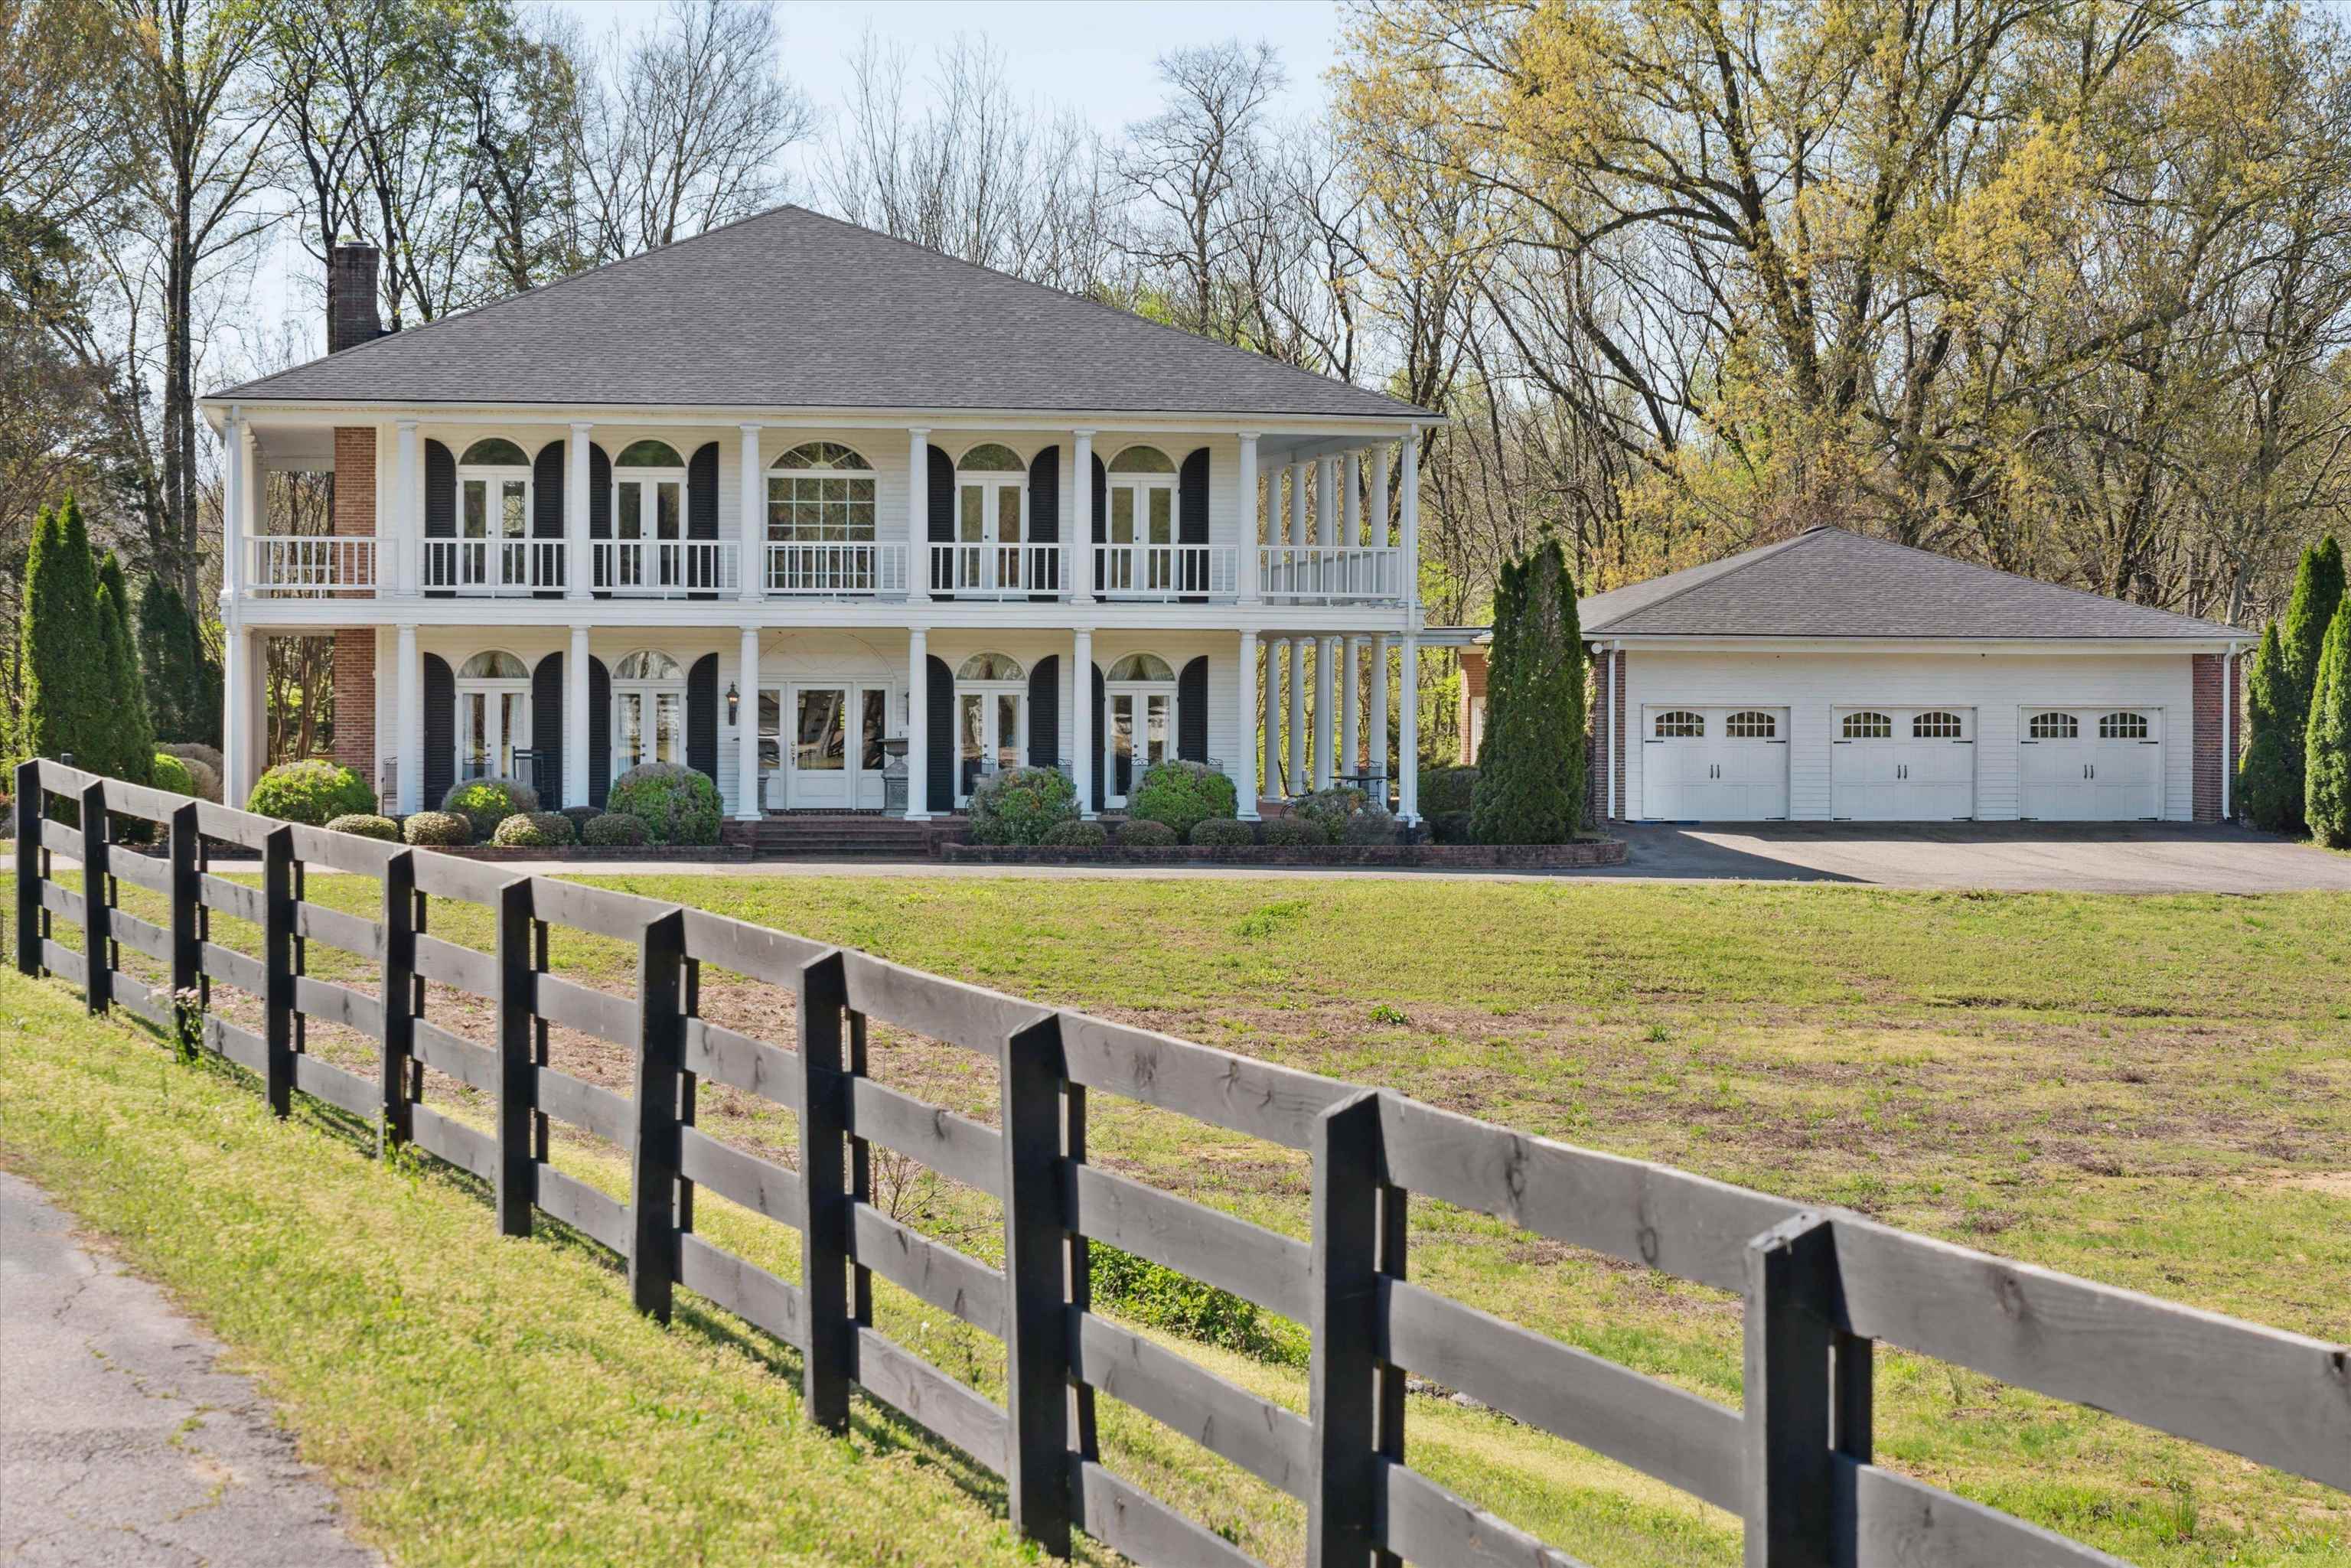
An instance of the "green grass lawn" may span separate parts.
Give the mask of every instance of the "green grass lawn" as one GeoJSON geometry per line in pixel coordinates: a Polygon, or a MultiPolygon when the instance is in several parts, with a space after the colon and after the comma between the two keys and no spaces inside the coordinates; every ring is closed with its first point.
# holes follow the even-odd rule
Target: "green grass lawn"
{"type": "MultiPolygon", "coordinates": [[[[1531,1131],[1865,1212],[1967,1244],[2339,1341],[2351,1341],[2351,899],[1911,894],[1854,889],[1345,881],[1300,883],[634,877],[609,883],[854,946],[959,977],[1416,1095],[1531,1131]]],[[[204,1314],[284,1402],[307,1451],[350,1486],[361,1527],[402,1561],[618,1560],[987,1561],[1013,1553],[992,1482],[872,1408],[848,1442],[799,1426],[791,1355],[704,1307],[664,1333],[630,1317],[610,1260],[574,1240],[495,1241],[479,1191],[426,1162],[380,1166],[321,1115],[279,1129],[225,1071],[170,1067],[152,1040],[78,1021],[62,989],[8,981],[6,1019],[24,1020],[0,1055],[0,1150],[204,1314]]],[[[1881,1360],[1880,1459],[2147,1563],[2351,1563],[2351,1499],[1914,1356],[1881,1360]]],[[[1412,1270],[1426,1283],[1719,1400],[1739,1397],[1737,1303],[1430,1203],[1415,1204],[1412,1270]]],[[[1737,1562],[1736,1521],[1594,1456],[1430,1396],[1407,1419],[1415,1464],[1591,1562],[1658,1565],[1737,1562]]],[[[1298,1155],[1136,1106],[1097,1100],[1090,1138],[1095,1158],[1277,1228],[1303,1233],[1308,1173],[1298,1155]]],[[[1299,1557],[1298,1510],[1183,1439],[1103,1401],[1104,1447],[1115,1467],[1274,1563],[1299,1557]]],[[[965,1052],[875,1030],[877,1076],[992,1121],[994,1070],[965,1052]]],[[[921,1228],[992,1260],[999,1219],[987,1199],[883,1161],[878,1197],[921,1228]]],[[[883,1286],[883,1326],[980,1388],[1001,1378],[997,1343],[883,1286]]],[[[705,1130],[789,1162],[789,1118],[723,1089],[705,1094],[705,1130]]],[[[789,1233],[705,1197],[699,1228],[788,1276],[798,1265],[789,1233]]],[[[706,973],[705,1013],[789,1041],[789,998],[706,973]]],[[[1170,1342],[1270,1396],[1304,1407],[1304,1377],[1287,1359],[1170,1342]]],[[[555,967],[626,991],[633,960],[617,943],[558,933],[555,967]]],[[[619,1192],[626,1167],[590,1139],[558,1137],[558,1163],[619,1192]]],[[[620,1052],[559,1037],[557,1064],[627,1090],[620,1052]]],[[[486,946],[486,913],[435,905],[434,934],[486,946]]],[[[374,884],[320,875],[311,898],[365,909],[374,884]]],[[[427,1013],[479,1038],[480,1009],[436,994],[427,1013]]],[[[311,1049],[365,1068],[363,1048],[319,1030],[311,1049]]],[[[435,1080],[427,1099],[480,1120],[471,1094],[435,1080]]],[[[365,986],[364,973],[318,949],[312,971],[365,986]]]]}

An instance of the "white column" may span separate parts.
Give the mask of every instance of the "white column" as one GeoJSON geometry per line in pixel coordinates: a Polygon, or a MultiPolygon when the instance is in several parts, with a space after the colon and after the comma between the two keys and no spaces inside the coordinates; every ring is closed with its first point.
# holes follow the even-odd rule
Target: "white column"
{"type": "MultiPolygon", "coordinates": [[[[267,532],[266,497],[257,440],[249,423],[242,423],[236,451],[243,476],[241,493],[243,513],[240,532],[247,541],[267,532]]],[[[237,550],[239,560],[239,585],[247,585],[246,549],[237,550]]]]}
{"type": "MultiPolygon", "coordinates": [[[[908,590],[910,601],[920,602],[930,599],[931,569],[928,538],[927,491],[928,487],[928,427],[909,427],[909,449],[907,535],[908,590]]],[[[911,767],[916,743],[914,716],[922,711],[924,685],[918,659],[913,685],[910,689],[909,810],[912,817],[918,803],[925,805],[911,767]]],[[[916,632],[916,645],[920,647],[921,632],[916,632]]]]}
{"type": "Polygon", "coordinates": [[[1316,790],[1330,789],[1334,770],[1334,667],[1337,661],[1338,639],[1327,636],[1319,640],[1316,652],[1311,772],[1316,790]]]}
{"type": "Polygon", "coordinates": [[[739,425],[739,506],[741,599],[755,602],[763,600],[766,584],[765,487],[760,446],[760,426],[754,424],[739,425]]]}
{"type": "MultiPolygon", "coordinates": [[[[1072,431],[1073,476],[1071,492],[1071,501],[1061,526],[1065,558],[1071,574],[1073,601],[1082,604],[1092,603],[1095,563],[1092,528],[1092,437],[1098,433],[1092,428],[1072,431]]],[[[1091,700],[1090,689],[1081,688],[1080,709],[1085,711],[1091,700]]],[[[1081,808],[1091,808],[1081,790],[1081,808]]]]}
{"type": "Polygon", "coordinates": [[[1343,479],[1343,527],[1342,541],[1351,548],[1363,545],[1362,454],[1360,450],[1351,450],[1344,455],[1343,479]]]}
{"type": "MultiPolygon", "coordinates": [[[[1239,437],[1237,479],[1238,547],[1237,572],[1238,598],[1242,604],[1259,601],[1261,586],[1259,528],[1257,433],[1243,433],[1239,437]]],[[[1245,649],[1254,647],[1254,632],[1246,634],[1245,649]]],[[[1248,678],[1253,685],[1255,678],[1253,666],[1248,678]]]]}
{"type": "Polygon", "coordinates": [[[423,492],[421,442],[416,420],[396,421],[394,494],[397,501],[390,527],[391,539],[379,545],[379,570],[387,558],[396,563],[397,579],[403,592],[413,595],[420,591],[423,584],[422,524],[423,492]]]}
{"type": "MultiPolygon", "coordinates": [[[[1257,769],[1259,749],[1253,730],[1258,721],[1258,635],[1252,629],[1240,632],[1237,675],[1237,758],[1233,776],[1236,786],[1238,814],[1242,820],[1255,820],[1259,816],[1257,769]]],[[[1253,484],[1245,494],[1253,494],[1253,484]]]]}
{"type": "Polygon", "coordinates": [[[738,745],[737,821],[757,821],[761,816],[758,716],[760,649],[758,627],[747,625],[741,630],[737,685],[739,691],[738,721],[738,745]]]}
{"type": "Polygon", "coordinates": [[[1360,765],[1359,648],[1361,640],[1352,636],[1343,639],[1338,674],[1341,685],[1339,711],[1341,736],[1338,748],[1336,771],[1353,775],[1365,770],[1360,765]]]}
{"type": "MultiPolygon", "coordinates": [[[[236,605],[245,585],[245,571],[248,548],[243,535],[246,471],[244,460],[245,425],[238,413],[234,411],[224,425],[221,439],[224,486],[222,583],[223,618],[234,639],[236,605]]],[[[242,808],[243,795],[232,795],[229,804],[242,808]]]]}
{"type": "MultiPolygon", "coordinates": [[[[908,710],[906,730],[907,797],[906,820],[918,821],[929,819],[927,787],[927,640],[925,628],[914,627],[909,632],[908,678],[908,710]]],[[[915,434],[918,449],[925,433],[919,432],[915,434]]],[[[926,567],[922,580],[928,581],[926,567]]]]}
{"type": "Polygon", "coordinates": [[[397,767],[396,773],[400,814],[405,815],[424,810],[422,747],[423,722],[421,659],[417,643],[417,626],[405,622],[397,628],[396,678],[397,767]]]}
{"type": "Polygon", "coordinates": [[[1304,794],[1310,788],[1307,771],[1307,730],[1305,665],[1307,637],[1294,636],[1289,640],[1289,764],[1287,773],[1288,794],[1304,794]]]}
{"type": "Polygon", "coordinates": [[[1293,546],[1303,546],[1307,541],[1306,508],[1308,493],[1307,476],[1309,465],[1303,462],[1294,462],[1289,465],[1290,481],[1289,542],[1293,546]]]}
{"type": "MultiPolygon", "coordinates": [[[[223,656],[223,713],[224,802],[233,809],[243,809],[256,779],[248,747],[243,743],[249,731],[249,687],[246,668],[250,653],[246,632],[232,616],[225,628],[223,656]]],[[[77,757],[77,764],[86,764],[89,759],[77,757]]]]}
{"type": "MultiPolygon", "coordinates": [[[[1092,628],[1081,627],[1073,630],[1073,653],[1071,674],[1071,776],[1081,817],[1095,817],[1092,785],[1098,741],[1093,735],[1092,719],[1092,628]]],[[[1090,463],[1081,471],[1090,473],[1090,463]]]]}
{"type": "Polygon", "coordinates": [[[1384,443],[1371,448],[1370,475],[1370,543],[1375,547],[1387,547],[1391,541],[1389,519],[1388,448],[1384,443]]]}
{"type": "Polygon", "coordinates": [[[1261,768],[1259,776],[1260,795],[1276,788],[1281,758],[1280,737],[1280,684],[1284,643],[1279,640],[1269,640],[1264,643],[1265,653],[1262,688],[1263,724],[1261,768]]]}
{"type": "MultiPolygon", "coordinates": [[[[590,450],[593,425],[587,423],[574,423],[570,425],[566,453],[565,525],[566,553],[565,576],[567,599],[584,601],[590,598],[591,579],[590,521],[592,505],[590,450]]],[[[575,804],[586,804],[583,786],[582,798],[575,804]]]]}
{"type": "Polygon", "coordinates": [[[1401,667],[1398,810],[1399,820],[1410,825],[1419,821],[1417,785],[1417,689],[1419,641],[1415,628],[1404,636],[1401,667]]]}
{"type": "MultiPolygon", "coordinates": [[[[1392,777],[1388,758],[1387,736],[1389,706],[1388,663],[1391,641],[1384,636],[1372,639],[1371,709],[1369,727],[1369,771],[1382,775],[1384,779],[1392,777]]],[[[1385,786],[1383,782],[1381,805],[1384,806],[1385,786]]]]}
{"type": "Polygon", "coordinates": [[[1315,545],[1327,548],[1338,542],[1334,507],[1337,494],[1339,465],[1335,455],[1327,455],[1319,460],[1315,493],[1315,545]]]}
{"type": "Polygon", "coordinates": [[[566,685],[564,703],[564,801],[567,808],[590,805],[591,734],[590,658],[590,628],[583,623],[570,627],[569,651],[564,672],[566,685]]]}
{"type": "Polygon", "coordinates": [[[1400,595],[1410,611],[1406,624],[1416,633],[1421,624],[1418,567],[1418,440],[1416,432],[1408,434],[1403,444],[1401,515],[1403,581],[1400,595]]]}

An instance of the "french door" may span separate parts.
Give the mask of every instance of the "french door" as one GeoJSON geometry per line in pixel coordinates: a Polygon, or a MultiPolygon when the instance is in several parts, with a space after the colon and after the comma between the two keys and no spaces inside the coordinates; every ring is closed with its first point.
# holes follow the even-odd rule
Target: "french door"
{"type": "Polygon", "coordinates": [[[1172,687],[1164,685],[1122,688],[1114,685],[1106,688],[1104,799],[1107,805],[1123,807],[1141,774],[1150,767],[1165,761],[1175,755],[1175,698],[1172,687]]]}
{"type": "Polygon", "coordinates": [[[1176,585],[1176,491],[1172,477],[1154,476],[1113,479],[1109,489],[1105,554],[1098,574],[1098,590],[1106,593],[1157,593],[1170,591],[1176,585]]]}
{"type": "Polygon", "coordinates": [[[763,810],[879,810],[883,803],[884,751],[891,689],[884,685],[821,682],[761,688],[758,706],[763,810]]]}
{"type": "Polygon", "coordinates": [[[683,731],[684,694],[681,685],[615,687],[612,769],[614,776],[631,768],[653,761],[684,763],[685,747],[683,731]]]}
{"type": "Polygon", "coordinates": [[[1025,765],[1028,697],[1025,686],[959,685],[956,689],[957,781],[956,791],[958,804],[968,800],[979,779],[986,774],[1025,765]]]}
{"type": "Polygon", "coordinates": [[[683,581],[684,475],[645,475],[621,477],[616,481],[613,532],[620,548],[615,550],[614,585],[622,588],[674,587],[683,581]]]}
{"type": "Polygon", "coordinates": [[[492,683],[461,686],[457,693],[458,774],[461,780],[487,777],[515,778],[515,753],[531,747],[530,700],[527,683],[492,683]]]}
{"type": "Polygon", "coordinates": [[[957,559],[953,586],[958,589],[979,590],[1021,586],[1025,528],[1023,477],[1018,474],[1004,477],[975,478],[967,476],[959,479],[956,525],[957,559]]]}
{"type": "Polygon", "coordinates": [[[529,470],[469,470],[460,480],[460,525],[462,541],[457,557],[456,587],[496,587],[528,581],[529,470]]]}

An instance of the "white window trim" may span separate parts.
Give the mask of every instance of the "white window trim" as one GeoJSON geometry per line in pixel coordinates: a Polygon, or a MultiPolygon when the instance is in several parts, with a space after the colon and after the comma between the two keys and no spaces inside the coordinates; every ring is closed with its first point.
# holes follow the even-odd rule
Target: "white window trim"
{"type": "MultiPolygon", "coordinates": [[[[1130,795],[1118,792],[1115,787],[1114,757],[1112,747],[1113,716],[1117,699],[1123,695],[1136,700],[1138,715],[1147,716],[1147,699],[1163,695],[1166,701],[1167,727],[1167,760],[1178,759],[1181,731],[1179,682],[1172,673],[1167,679],[1105,681],[1102,734],[1094,738],[1100,753],[1096,759],[1106,808],[1126,805],[1130,795]]],[[[1134,778],[1138,779],[1147,766],[1147,744],[1139,731],[1134,778]]]]}

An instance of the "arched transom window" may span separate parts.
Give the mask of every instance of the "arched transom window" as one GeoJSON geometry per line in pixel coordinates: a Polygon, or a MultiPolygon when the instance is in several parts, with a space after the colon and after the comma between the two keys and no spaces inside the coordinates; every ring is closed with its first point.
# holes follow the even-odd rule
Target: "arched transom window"
{"type": "Polygon", "coordinates": [[[632,652],[614,664],[612,674],[612,768],[614,774],[653,761],[684,763],[685,754],[684,736],[684,671],[675,659],[658,650],[644,649],[632,652]]]}
{"type": "Polygon", "coordinates": [[[1743,710],[1730,714],[1725,722],[1725,733],[1729,738],[1770,740],[1777,737],[1777,715],[1762,710],[1743,710]]]}
{"type": "MultiPolygon", "coordinates": [[[[517,763],[517,753],[528,755],[532,745],[530,694],[528,667],[519,657],[504,650],[484,650],[462,662],[455,674],[457,776],[462,781],[485,777],[520,777],[532,770],[517,763]]],[[[536,786],[537,779],[524,779],[536,786]]]]}
{"type": "Polygon", "coordinates": [[[1146,653],[1134,653],[1122,657],[1112,665],[1106,675],[1107,681],[1126,683],[1171,682],[1175,679],[1174,672],[1165,661],[1154,654],[1146,653]]]}
{"type": "Polygon", "coordinates": [[[1008,656],[994,653],[981,653],[969,655],[957,668],[956,680],[969,682],[1008,682],[1024,680],[1024,671],[1019,664],[1008,656]]]}
{"type": "Polygon", "coordinates": [[[2052,711],[2035,714],[2029,719],[2027,729],[2028,738],[2034,740],[2068,740],[2079,738],[2079,720],[2074,714],[2052,711]]]}
{"type": "MultiPolygon", "coordinates": [[[[528,457],[516,442],[502,438],[486,438],[468,446],[458,462],[456,509],[459,537],[467,540],[522,539],[528,536],[532,497],[532,472],[528,457]]],[[[500,564],[476,549],[467,564],[478,570],[472,580],[492,580],[482,575],[500,564]]]]}
{"type": "Polygon", "coordinates": [[[1670,710],[1657,715],[1653,722],[1653,735],[1658,738],[1702,738],[1706,732],[1706,722],[1703,715],[1690,710],[1670,710]]]}
{"type": "Polygon", "coordinates": [[[673,446],[658,439],[646,439],[633,443],[623,448],[614,460],[615,467],[684,468],[684,460],[673,446]]]}
{"type": "Polygon", "coordinates": [[[521,659],[508,652],[495,650],[478,653],[465,660],[457,673],[460,679],[501,679],[520,680],[528,678],[528,671],[521,659]]]}
{"type": "Polygon", "coordinates": [[[1846,714],[1842,719],[1841,738],[1848,740],[1890,739],[1894,729],[1890,716],[1875,710],[1846,714]]]}
{"type": "Polygon", "coordinates": [[[684,673],[677,662],[664,653],[654,650],[639,650],[622,657],[614,667],[613,678],[617,680],[652,681],[683,680],[684,673]]]}
{"type": "Polygon", "coordinates": [[[1954,740],[1964,737],[1964,722],[1959,714],[1949,711],[1934,710],[1915,714],[1912,722],[1912,738],[1954,740]]]}
{"type": "Polygon", "coordinates": [[[2099,720],[2098,732],[2100,739],[2116,740],[2145,740],[2150,737],[2150,724],[2147,714],[2132,711],[2118,711],[2105,714],[2099,720]]]}
{"type": "Polygon", "coordinates": [[[870,542],[874,538],[876,481],[872,465],[856,451],[845,445],[821,441],[804,444],[782,455],[770,467],[768,481],[768,539],[778,542],[870,542]]]}

